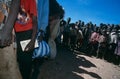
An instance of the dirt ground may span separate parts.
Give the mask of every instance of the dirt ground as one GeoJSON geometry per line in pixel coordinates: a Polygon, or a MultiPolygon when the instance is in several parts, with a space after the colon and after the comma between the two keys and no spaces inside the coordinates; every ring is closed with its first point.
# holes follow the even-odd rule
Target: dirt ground
{"type": "Polygon", "coordinates": [[[42,66],[41,68],[41,72],[39,76],[39,79],[120,79],[120,67],[112,64],[113,63],[110,63],[104,60],[98,59],[94,57],[90,57],[85,55],[81,53],[76,51],[77,52],[72,52],[68,50],[67,49],[62,47],[63,48],[58,48],[58,51],[57,56],[55,60],[46,60],[42,66]]]}

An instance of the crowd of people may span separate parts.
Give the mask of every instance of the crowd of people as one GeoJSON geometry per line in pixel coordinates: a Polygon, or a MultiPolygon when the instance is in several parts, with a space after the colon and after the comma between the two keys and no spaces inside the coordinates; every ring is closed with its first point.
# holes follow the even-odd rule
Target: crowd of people
{"type": "Polygon", "coordinates": [[[58,36],[57,41],[60,44],[62,44],[62,46],[66,46],[68,48],[72,50],[78,50],[85,53],[85,54],[90,56],[94,56],[98,58],[104,59],[110,62],[113,62],[115,64],[120,65],[120,46],[119,48],[120,44],[120,25],[110,24],[106,24],[102,23],[98,26],[95,24],[94,24],[91,22],[85,24],[84,21],[82,21],[80,20],[75,23],[71,23],[71,18],[68,18],[67,21],[63,20],[62,20],[60,25],[61,31],[60,35],[58,36]]]}
{"type": "Polygon", "coordinates": [[[98,58],[106,59],[110,62],[114,62],[114,63],[119,65],[120,63],[120,25],[108,24],[102,24],[102,23],[98,26],[97,26],[91,22],[86,24],[82,21],[80,20],[75,23],[71,23],[71,17],[70,19],[69,17],[67,21],[64,20],[64,16],[65,12],[61,5],[55,0],[1,0],[0,3],[0,79],[37,79],[40,71],[40,67],[44,61],[44,58],[42,57],[32,59],[35,47],[36,40],[37,38],[39,45],[43,40],[49,45],[50,49],[49,59],[54,59],[56,56],[57,49],[56,48],[56,44],[61,45],[67,47],[72,50],[78,50],[90,56],[95,56],[98,58]],[[9,50],[14,48],[10,45],[14,42],[12,41],[16,42],[16,54],[12,51],[10,52],[9,50]],[[21,41],[25,41],[26,40],[30,40],[27,45],[26,45],[24,50],[23,51],[21,41]],[[7,65],[7,71],[5,68],[7,65]],[[14,37],[14,39],[11,38],[14,37]],[[55,41],[56,38],[56,43],[55,41]],[[8,75],[10,76],[5,76],[8,75]]]}

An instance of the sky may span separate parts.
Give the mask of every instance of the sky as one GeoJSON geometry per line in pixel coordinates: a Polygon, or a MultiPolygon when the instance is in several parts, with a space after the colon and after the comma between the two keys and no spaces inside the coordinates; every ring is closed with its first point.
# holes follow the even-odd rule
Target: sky
{"type": "Polygon", "coordinates": [[[65,15],[64,19],[67,20],[68,17],[71,17],[71,22],[75,22],[79,20],[84,21],[86,23],[90,22],[90,21],[94,24],[95,24],[99,25],[100,23],[111,24],[120,24],[120,0],[57,0],[60,5],[62,5],[65,11],[65,15]]]}

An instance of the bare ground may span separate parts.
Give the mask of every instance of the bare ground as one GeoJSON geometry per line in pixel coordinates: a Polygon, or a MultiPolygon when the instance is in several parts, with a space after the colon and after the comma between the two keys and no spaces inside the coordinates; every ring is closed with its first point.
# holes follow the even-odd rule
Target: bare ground
{"type": "Polygon", "coordinates": [[[108,62],[104,60],[98,59],[97,59],[94,57],[90,57],[85,55],[80,52],[72,52],[63,47],[62,48],[58,48],[58,51],[57,56],[55,60],[46,60],[42,66],[41,68],[41,72],[39,76],[39,79],[120,79],[120,67],[111,63],[108,62]]]}

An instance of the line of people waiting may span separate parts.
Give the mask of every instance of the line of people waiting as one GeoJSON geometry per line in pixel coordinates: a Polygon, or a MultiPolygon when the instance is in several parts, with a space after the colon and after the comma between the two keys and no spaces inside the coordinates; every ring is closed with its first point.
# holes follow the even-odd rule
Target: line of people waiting
{"type": "Polygon", "coordinates": [[[120,63],[120,25],[109,24],[105,24],[101,23],[98,27],[97,25],[92,23],[93,22],[90,22],[86,24],[80,20],[75,23],[70,23],[71,19],[72,18],[68,18],[67,21],[63,20],[61,21],[60,26],[61,29],[59,30],[61,31],[59,36],[57,40],[59,44],[62,44],[62,46],[68,46],[66,47],[72,50],[78,50],[85,53],[86,54],[90,56],[94,56],[98,58],[104,59],[110,62],[114,62],[112,63],[119,65],[120,63]]]}
{"type": "MultiPolygon", "coordinates": [[[[53,60],[56,56],[57,51],[56,49],[56,45],[54,39],[56,38],[59,26],[60,21],[64,16],[64,11],[62,7],[57,1],[58,0],[0,0],[0,64],[0,79],[38,79],[38,76],[40,71],[40,67],[44,60],[45,59],[41,57],[37,58],[32,58],[34,51],[36,39],[38,36],[39,43],[45,39],[43,38],[47,38],[45,41],[49,44],[50,50],[50,54],[49,58],[53,60]],[[11,43],[12,45],[12,31],[14,27],[14,32],[16,44],[16,54],[15,54],[12,49],[11,43]],[[22,41],[27,41],[25,40],[30,40],[26,46],[24,45],[21,44],[22,41]],[[23,51],[22,47],[23,47],[25,46],[25,48],[23,51]],[[7,65],[7,69],[5,68],[7,65]],[[13,51],[10,51],[8,50],[12,50],[13,51]],[[16,55],[17,55],[17,57],[15,56],[16,55]],[[19,72],[20,69],[20,74],[19,72]],[[47,31],[48,29],[48,33],[47,31]]],[[[44,51],[47,50],[46,48],[44,51]]]]}

